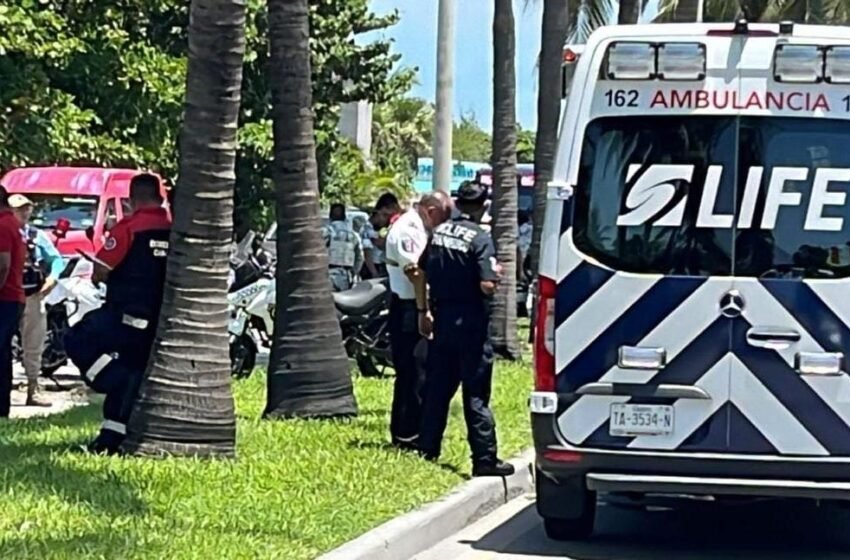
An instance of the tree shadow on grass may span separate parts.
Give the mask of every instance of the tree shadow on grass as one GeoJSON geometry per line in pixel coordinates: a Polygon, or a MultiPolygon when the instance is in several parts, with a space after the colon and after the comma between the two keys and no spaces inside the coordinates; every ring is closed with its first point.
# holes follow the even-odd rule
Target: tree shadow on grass
{"type": "Polygon", "coordinates": [[[85,465],[76,466],[82,461],[68,461],[68,454],[82,454],[82,448],[96,430],[99,408],[92,406],[73,408],[64,413],[48,417],[17,420],[0,425],[0,503],[4,494],[28,492],[36,496],[57,497],[70,504],[84,504],[93,510],[116,515],[142,515],[147,507],[136,490],[117,477],[107,462],[125,460],[118,458],[91,458],[84,461],[85,465]]]}
{"type": "Polygon", "coordinates": [[[46,538],[33,536],[24,531],[17,534],[13,537],[0,537],[0,558],[130,558],[139,551],[139,545],[135,538],[130,537],[126,532],[119,531],[113,528],[106,528],[99,531],[91,531],[65,538],[54,536],[46,538]]]}
{"type": "MultiPolygon", "coordinates": [[[[397,453],[402,452],[398,448],[387,442],[364,441],[359,439],[355,439],[349,442],[349,447],[353,449],[362,449],[382,451],[393,453],[397,453]]],[[[472,478],[466,473],[462,471],[455,466],[449,463],[435,461],[431,463],[440,468],[458,476],[466,481],[472,478]]],[[[416,456],[415,451],[403,451],[412,455],[416,456]]],[[[425,461],[425,459],[420,460],[425,461]]]]}

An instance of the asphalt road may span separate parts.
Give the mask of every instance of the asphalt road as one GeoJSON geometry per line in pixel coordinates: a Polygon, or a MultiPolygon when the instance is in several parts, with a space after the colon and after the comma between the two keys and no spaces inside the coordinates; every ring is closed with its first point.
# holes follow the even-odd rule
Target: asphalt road
{"type": "Polygon", "coordinates": [[[819,560],[850,559],[850,505],[817,505],[811,502],[769,501],[734,505],[711,503],[658,503],[649,512],[603,502],[598,510],[595,535],[588,541],[580,543],[560,543],[546,539],[534,506],[532,496],[517,499],[428,551],[416,556],[415,560],[540,560],[557,558],[575,560],[713,560],[729,558],[753,560],[819,560]]]}

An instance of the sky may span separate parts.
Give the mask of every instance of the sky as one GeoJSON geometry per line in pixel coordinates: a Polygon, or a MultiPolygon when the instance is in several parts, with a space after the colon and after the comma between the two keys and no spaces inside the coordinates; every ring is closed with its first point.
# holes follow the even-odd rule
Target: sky
{"type": "MultiPolygon", "coordinates": [[[[455,95],[454,111],[456,119],[465,114],[473,113],[481,126],[488,131],[492,129],[492,36],[493,0],[455,0],[456,12],[455,95]]],[[[436,78],[436,48],[437,0],[370,0],[371,8],[379,15],[397,9],[402,19],[397,25],[377,33],[395,40],[394,50],[402,55],[402,65],[419,68],[418,82],[411,94],[430,101],[434,101],[436,78]]],[[[513,0],[516,25],[517,119],[523,128],[534,130],[536,126],[536,98],[537,86],[536,65],[540,47],[542,0],[513,0]]],[[[649,0],[642,21],[651,20],[657,12],[658,0],[649,0]]]]}
{"type": "MultiPolygon", "coordinates": [[[[456,118],[471,112],[484,129],[492,130],[492,32],[493,0],[456,0],[455,104],[454,111],[456,118]]],[[[418,67],[418,84],[413,87],[412,95],[433,101],[436,87],[436,44],[437,0],[371,0],[372,11],[381,14],[397,9],[402,19],[395,27],[377,33],[395,40],[394,50],[402,55],[402,64],[409,67],[418,67]]],[[[536,125],[536,63],[540,45],[540,29],[542,2],[533,0],[514,0],[514,6],[517,34],[516,39],[517,119],[525,129],[534,129],[536,125]]]]}

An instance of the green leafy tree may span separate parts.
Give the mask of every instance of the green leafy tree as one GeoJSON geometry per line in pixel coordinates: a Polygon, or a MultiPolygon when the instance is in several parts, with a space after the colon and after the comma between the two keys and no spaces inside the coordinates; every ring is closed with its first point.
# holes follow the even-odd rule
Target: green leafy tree
{"type": "Polygon", "coordinates": [[[0,8],[0,125],[0,168],[45,163],[70,162],[100,165],[133,165],[158,169],[172,176],[176,170],[176,137],[181,117],[186,61],[184,54],[175,55],[155,43],[152,17],[162,14],[153,2],[138,1],[131,6],[108,5],[80,0],[34,2],[27,0],[7,0],[0,8]]]}
{"type": "Polygon", "coordinates": [[[535,144],[535,131],[522,129],[522,127],[517,123],[517,162],[524,164],[534,162],[535,144]]]}
{"type": "Polygon", "coordinates": [[[373,111],[372,136],[372,146],[373,160],[378,168],[397,171],[408,170],[412,174],[415,170],[418,158],[430,153],[433,123],[435,111],[433,105],[420,98],[405,97],[395,99],[376,105],[373,111]]]}
{"type": "Polygon", "coordinates": [[[467,113],[461,117],[460,122],[454,123],[452,140],[453,154],[453,160],[489,162],[492,148],[492,136],[481,128],[473,113],[467,113]]]}
{"type": "MultiPolygon", "coordinates": [[[[152,168],[171,178],[177,177],[177,133],[180,127],[185,84],[189,4],[178,0],[6,0],[0,8],[0,159],[0,168],[43,163],[75,163],[152,168]]],[[[355,39],[362,34],[396,24],[398,13],[378,17],[369,11],[368,0],[310,0],[311,50],[319,165],[323,178],[333,173],[331,157],[342,141],[336,131],[339,107],[344,102],[362,99],[380,104],[400,97],[412,86],[413,70],[398,68],[399,55],[391,52],[391,41],[382,39],[364,43],[355,39]]],[[[268,224],[272,214],[271,158],[272,154],[271,101],[268,72],[268,23],[264,1],[248,0],[239,156],[237,162],[237,217],[268,224]]]]}
{"type": "MultiPolygon", "coordinates": [[[[409,90],[413,82],[414,70],[397,68],[400,55],[391,52],[391,41],[380,39],[364,44],[355,40],[364,33],[387,28],[398,22],[398,12],[378,17],[370,11],[367,0],[310,0],[308,4],[311,30],[310,40],[313,92],[313,106],[320,188],[343,188],[345,184],[335,183],[345,170],[336,169],[336,164],[351,165],[350,158],[336,156],[337,152],[346,151],[346,141],[337,132],[340,105],[351,101],[364,100],[377,104],[386,103],[401,97],[409,90]]],[[[243,91],[242,129],[240,135],[240,156],[237,168],[237,212],[266,225],[272,213],[274,194],[271,179],[272,154],[271,97],[267,68],[269,64],[268,20],[264,1],[249,0],[248,60],[246,64],[243,91]]]]}

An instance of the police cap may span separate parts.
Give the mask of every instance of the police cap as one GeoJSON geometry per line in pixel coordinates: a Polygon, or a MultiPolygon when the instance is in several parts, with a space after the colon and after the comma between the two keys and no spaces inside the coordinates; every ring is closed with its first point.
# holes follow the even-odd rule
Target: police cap
{"type": "Polygon", "coordinates": [[[458,189],[456,198],[458,202],[478,203],[482,203],[486,200],[488,193],[487,187],[479,183],[471,181],[464,181],[458,189]]]}

